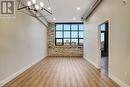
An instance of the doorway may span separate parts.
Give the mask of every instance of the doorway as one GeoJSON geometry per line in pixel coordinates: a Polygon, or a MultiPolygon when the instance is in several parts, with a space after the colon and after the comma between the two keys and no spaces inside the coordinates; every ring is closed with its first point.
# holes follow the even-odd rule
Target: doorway
{"type": "Polygon", "coordinates": [[[101,56],[100,54],[101,59],[100,63],[101,71],[106,72],[104,73],[108,73],[109,59],[108,55],[109,57],[109,47],[108,49],[109,43],[109,22],[107,21],[99,25],[99,30],[100,28],[99,32],[100,30],[100,50],[101,56]]]}

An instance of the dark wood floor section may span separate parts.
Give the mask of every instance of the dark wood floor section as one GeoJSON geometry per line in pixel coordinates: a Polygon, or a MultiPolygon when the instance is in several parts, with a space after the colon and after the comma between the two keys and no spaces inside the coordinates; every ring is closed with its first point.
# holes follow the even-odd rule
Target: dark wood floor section
{"type": "Polygon", "coordinates": [[[44,59],[29,69],[22,74],[20,75],[15,79],[11,81],[4,86],[2,87],[119,87],[118,85],[114,83],[111,79],[109,79],[107,75],[104,74],[106,73],[102,73],[86,61],[85,59],[81,58],[77,58],[69,57],[71,58],[61,57],[49,57],[44,59]]]}

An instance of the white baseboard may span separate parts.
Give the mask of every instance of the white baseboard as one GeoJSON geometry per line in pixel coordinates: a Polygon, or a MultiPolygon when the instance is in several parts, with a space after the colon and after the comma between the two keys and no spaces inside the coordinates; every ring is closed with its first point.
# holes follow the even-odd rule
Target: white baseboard
{"type": "Polygon", "coordinates": [[[12,80],[25,71],[35,64],[42,60],[42,59],[46,57],[42,57],[38,59],[32,63],[23,68],[17,72],[4,79],[1,81],[0,82],[0,87],[1,87],[7,83],[12,80]]]}
{"type": "Polygon", "coordinates": [[[125,83],[119,79],[115,76],[111,74],[109,74],[109,77],[119,85],[122,87],[130,87],[130,86],[129,86],[125,83]]]}
{"type": "MultiPolygon", "coordinates": [[[[115,76],[111,74],[109,74],[109,77],[115,82],[122,87],[130,87],[130,86],[129,86],[125,83],[119,79],[115,76]]],[[[84,57],[86,60],[98,69],[100,69],[100,67],[97,67],[99,66],[87,58],[85,57],[84,57]]]]}
{"type": "Polygon", "coordinates": [[[84,57],[84,59],[85,59],[94,66],[98,69],[100,69],[100,66],[99,68],[98,64],[95,63],[88,59],[89,58],[84,57]]]}

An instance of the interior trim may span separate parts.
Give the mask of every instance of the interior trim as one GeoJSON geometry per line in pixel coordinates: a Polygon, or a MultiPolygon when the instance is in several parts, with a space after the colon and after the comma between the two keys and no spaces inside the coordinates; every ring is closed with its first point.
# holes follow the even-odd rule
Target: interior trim
{"type": "Polygon", "coordinates": [[[100,66],[99,68],[98,64],[95,63],[86,57],[83,58],[91,64],[98,69],[100,69],[100,66]]]}
{"type": "MultiPolygon", "coordinates": [[[[120,86],[123,87],[130,87],[130,86],[125,83],[115,76],[110,73],[108,76],[110,77],[108,78],[110,78],[116,83],[120,86]]],[[[84,57],[85,60],[86,58],[86,62],[87,61],[91,64],[98,69],[100,69],[100,67],[95,63],[88,59],[89,58],[84,57]]]]}
{"type": "Polygon", "coordinates": [[[87,20],[92,14],[101,3],[103,0],[95,0],[95,2],[93,2],[91,6],[90,5],[89,9],[87,9],[81,18],[81,20],[87,20]]]}
{"type": "Polygon", "coordinates": [[[115,76],[111,74],[109,74],[109,77],[115,82],[122,87],[130,87],[130,86],[129,86],[125,83],[115,76]]]}
{"type": "Polygon", "coordinates": [[[32,63],[26,66],[15,73],[11,75],[0,81],[0,87],[1,87],[7,83],[15,78],[19,75],[21,74],[28,69],[43,59],[47,57],[47,56],[43,57],[42,57],[36,60],[32,63]]]}

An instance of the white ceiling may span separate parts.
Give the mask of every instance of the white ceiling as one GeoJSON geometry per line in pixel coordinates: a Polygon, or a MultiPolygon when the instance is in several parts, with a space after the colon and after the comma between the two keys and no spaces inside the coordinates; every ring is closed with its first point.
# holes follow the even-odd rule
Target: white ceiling
{"type": "Polygon", "coordinates": [[[57,19],[54,21],[58,22],[71,22],[75,21],[73,19],[75,16],[76,20],[75,20],[76,22],[81,21],[81,18],[82,16],[85,12],[91,5],[95,0],[50,0],[51,7],[53,12],[53,15],[49,17],[48,15],[47,19],[51,22],[55,20],[53,20],[53,16],[54,17],[57,19]],[[76,11],[78,10],[75,8],[80,7],[81,9],[80,11],[76,11]]]}
{"type": "MultiPolygon", "coordinates": [[[[96,1],[97,0],[49,0],[50,2],[50,4],[51,10],[53,14],[52,16],[47,14],[45,13],[47,12],[43,12],[43,13],[49,22],[81,22],[81,18],[82,16],[92,4],[92,3],[96,1]],[[77,11],[77,7],[79,7],[82,9],[78,11],[77,11]],[[56,18],[56,20],[53,20],[53,18],[56,18]],[[76,20],[73,20],[73,18],[76,18],[76,20]]],[[[45,5],[44,5],[46,9],[50,6],[49,5],[48,0],[37,0],[37,4],[38,3],[42,2],[40,1],[44,2],[45,5]]],[[[23,0],[23,1],[26,5],[27,0],[23,0]]]]}
{"type": "Polygon", "coordinates": [[[47,16],[48,21],[51,22],[74,22],[73,18],[75,17],[76,18],[75,22],[80,22],[81,20],[81,18],[84,13],[91,5],[95,0],[50,0],[50,2],[53,14],[52,16],[47,16]],[[78,10],[75,8],[80,7],[81,9],[80,11],[76,11],[78,10]],[[56,18],[56,20],[53,20],[53,18],[56,18]]]}

